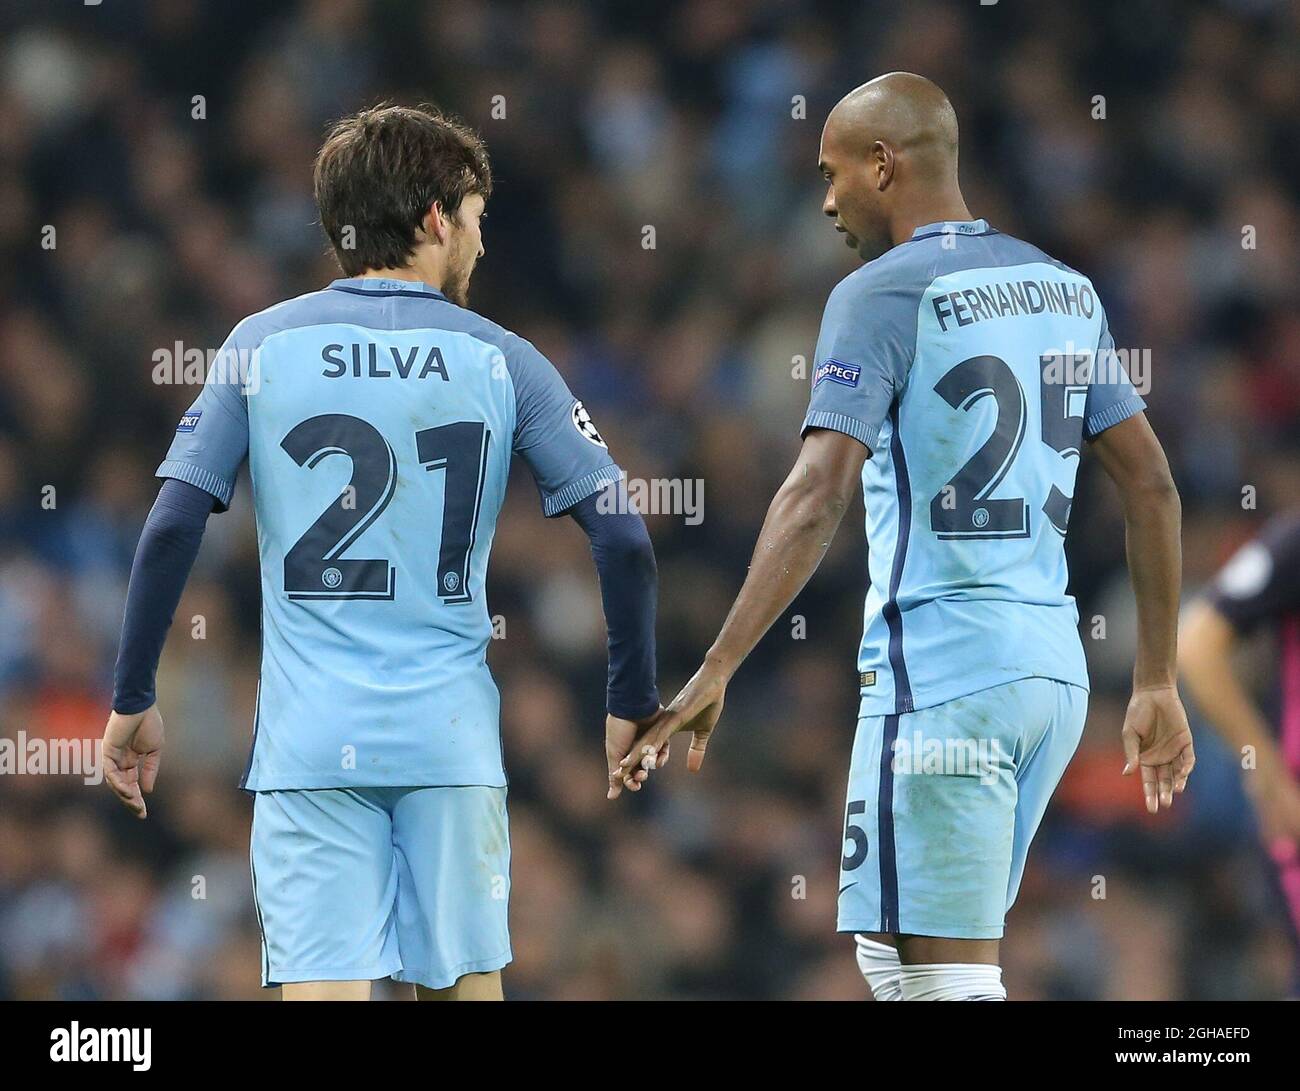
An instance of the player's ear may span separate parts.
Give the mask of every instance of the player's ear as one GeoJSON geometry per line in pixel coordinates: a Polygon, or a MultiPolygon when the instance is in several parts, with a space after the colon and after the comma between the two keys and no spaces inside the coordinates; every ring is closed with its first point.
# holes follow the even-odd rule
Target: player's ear
{"type": "Polygon", "coordinates": [[[895,164],[895,154],[893,148],[883,141],[876,141],[872,146],[870,154],[871,169],[875,177],[876,186],[879,192],[885,190],[892,180],[895,164]]]}
{"type": "Polygon", "coordinates": [[[440,203],[434,200],[430,205],[421,223],[422,228],[426,241],[443,244],[447,241],[449,226],[448,219],[443,213],[440,203]]]}

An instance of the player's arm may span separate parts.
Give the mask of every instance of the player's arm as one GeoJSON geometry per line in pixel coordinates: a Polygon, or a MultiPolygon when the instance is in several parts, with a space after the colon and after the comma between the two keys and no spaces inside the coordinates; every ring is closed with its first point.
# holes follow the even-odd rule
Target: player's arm
{"type": "Polygon", "coordinates": [[[177,605],[199,549],[207,518],[213,510],[225,511],[233,494],[236,476],[248,448],[247,408],[242,391],[241,353],[238,327],[217,357],[200,396],[182,418],[169,452],[156,474],[164,480],[140,537],[132,567],[115,676],[112,707],[101,746],[105,780],[120,800],[140,818],[148,816],[143,794],[152,791],[157,776],[163,740],[163,721],[156,706],[154,684],[159,659],[177,605]]]}
{"type": "Polygon", "coordinates": [[[1092,446],[1120,494],[1126,529],[1126,553],[1137,606],[1139,632],[1132,693],[1122,733],[1126,759],[1125,776],[1140,769],[1147,810],[1152,813],[1172,804],[1173,793],[1182,793],[1195,761],[1191,734],[1177,688],[1177,626],[1181,579],[1181,504],[1166,458],[1143,412],[1136,412],[1093,436],[1092,446]]]}
{"type": "Polygon", "coordinates": [[[656,766],[655,752],[675,731],[688,730],[694,734],[686,766],[693,771],[700,769],[709,737],[721,714],[727,685],[739,665],[813,575],[860,484],[860,473],[902,388],[915,351],[917,295],[896,285],[875,279],[867,266],[839,283],[827,301],[818,338],[809,407],[802,428],[804,442],[797,463],[769,506],[744,584],[703,665],[621,763],[622,770],[656,766]]]}
{"type": "Polygon", "coordinates": [[[615,798],[625,786],[636,791],[645,776],[614,777],[617,762],[642,728],[661,712],[655,677],[655,615],[657,600],[657,572],[653,550],[642,516],[627,503],[622,474],[590,416],[551,363],[528,342],[510,335],[503,348],[517,408],[512,450],[525,460],[537,484],[544,515],[552,518],[569,513],[588,535],[599,578],[608,632],[609,668],[607,689],[606,752],[609,774],[608,798],[615,798]]]}
{"type": "Polygon", "coordinates": [[[1202,713],[1233,750],[1254,755],[1246,785],[1258,810],[1266,836],[1300,838],[1300,788],[1290,774],[1267,721],[1241,681],[1232,661],[1242,634],[1300,605],[1300,521],[1290,520],[1271,525],[1260,538],[1245,545],[1229,562],[1207,595],[1187,610],[1179,637],[1179,671],[1202,713]]]}
{"type": "Polygon", "coordinates": [[[165,480],[143,528],[134,557],[115,672],[112,710],[105,730],[102,747],[105,778],[118,798],[141,819],[148,814],[142,793],[151,792],[157,775],[163,740],[163,721],[156,707],[155,677],[166,636],[201,543],[205,525],[214,503],[212,495],[179,479],[165,480]]]}
{"type": "Polygon", "coordinates": [[[629,771],[646,760],[651,768],[659,767],[654,754],[679,730],[693,733],[686,767],[696,772],[702,764],[708,739],[722,712],[726,688],[737,669],[774,622],[782,615],[818,568],[860,484],[861,468],[869,452],[862,442],[842,432],[813,427],[807,431],[798,460],[771,503],[762,526],[745,581],[702,666],[621,763],[629,771]]]}
{"type": "Polygon", "coordinates": [[[807,432],[796,464],[774,497],[761,529],[745,582],[704,664],[729,679],[770,627],[790,605],[819,566],[851,502],[860,489],[862,466],[870,451],[860,442],[844,433],[814,427],[807,432]]]}
{"type": "Polygon", "coordinates": [[[1119,491],[1126,528],[1126,553],[1138,607],[1138,646],[1133,681],[1135,689],[1174,687],[1176,674],[1177,623],[1181,581],[1181,503],[1164,453],[1144,414],[1137,414],[1098,435],[1091,446],[1119,491]]]}
{"type": "MultiPolygon", "coordinates": [[[[612,770],[627,751],[641,726],[656,718],[661,709],[656,681],[655,625],[657,602],[657,567],[652,543],[642,515],[629,504],[624,485],[620,481],[577,503],[568,513],[587,535],[598,577],[607,629],[608,662],[606,744],[608,769],[612,770]]],[[[638,791],[647,774],[641,770],[629,778],[611,776],[607,798],[616,799],[625,787],[638,791]]],[[[666,744],[659,756],[659,764],[667,763],[668,751],[666,744]]]]}

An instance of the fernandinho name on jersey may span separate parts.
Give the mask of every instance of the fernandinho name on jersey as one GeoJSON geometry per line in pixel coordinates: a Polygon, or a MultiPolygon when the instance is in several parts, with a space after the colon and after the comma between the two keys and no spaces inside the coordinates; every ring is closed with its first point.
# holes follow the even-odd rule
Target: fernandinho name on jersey
{"type": "Polygon", "coordinates": [[[949,321],[960,327],[995,318],[1039,315],[1045,312],[1092,319],[1097,306],[1094,291],[1085,281],[1043,279],[1011,281],[984,284],[933,296],[931,302],[941,332],[949,332],[949,321]]]}

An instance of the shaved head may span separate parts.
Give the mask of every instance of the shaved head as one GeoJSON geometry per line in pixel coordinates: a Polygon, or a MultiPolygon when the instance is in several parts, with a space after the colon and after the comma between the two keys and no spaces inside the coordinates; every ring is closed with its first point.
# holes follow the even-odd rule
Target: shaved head
{"type": "Polygon", "coordinates": [[[938,211],[925,223],[944,218],[952,211],[966,212],[957,183],[958,125],[956,114],[944,91],[927,78],[907,72],[890,72],[861,85],[842,98],[829,114],[822,134],[820,167],[830,186],[824,209],[857,250],[866,241],[872,249],[897,241],[905,220],[915,212],[923,216],[938,211]]]}
{"type": "Polygon", "coordinates": [[[849,92],[833,109],[827,120],[826,131],[836,130],[849,148],[856,147],[864,156],[877,140],[890,144],[896,152],[907,150],[914,158],[918,166],[938,172],[951,172],[955,177],[958,151],[958,124],[956,114],[945,93],[933,82],[921,76],[904,72],[893,72],[878,77],[849,92]]]}

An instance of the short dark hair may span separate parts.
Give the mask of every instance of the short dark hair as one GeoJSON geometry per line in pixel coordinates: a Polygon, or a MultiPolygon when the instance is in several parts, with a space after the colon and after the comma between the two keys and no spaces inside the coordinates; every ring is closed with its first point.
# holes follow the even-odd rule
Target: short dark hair
{"type": "Polygon", "coordinates": [[[460,120],[433,107],[410,107],[382,104],[337,121],[317,154],[314,169],[314,192],[322,224],[345,275],[354,276],[368,269],[395,268],[408,265],[416,245],[415,233],[432,204],[437,202],[445,216],[455,217],[465,197],[474,193],[489,197],[493,183],[486,148],[480,137],[460,120]]]}

